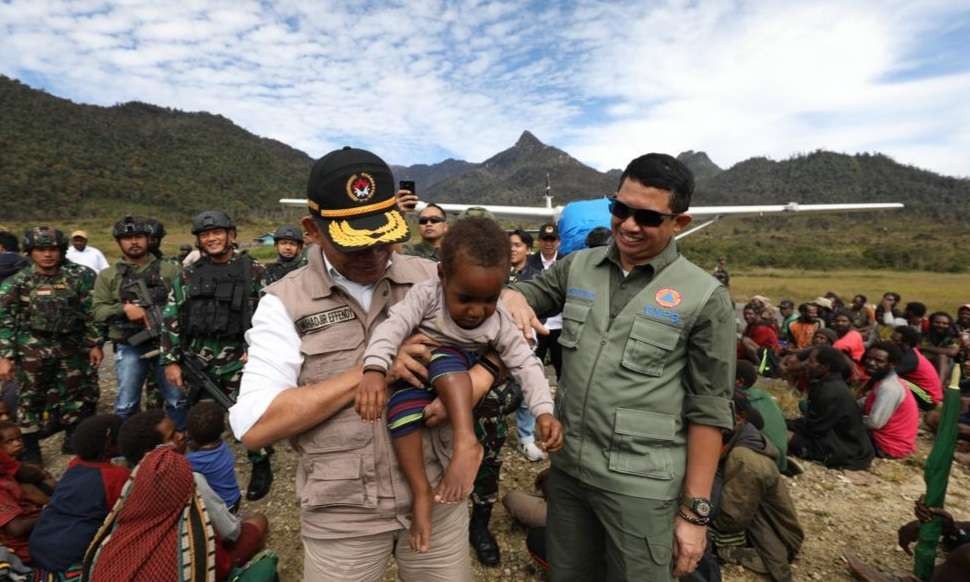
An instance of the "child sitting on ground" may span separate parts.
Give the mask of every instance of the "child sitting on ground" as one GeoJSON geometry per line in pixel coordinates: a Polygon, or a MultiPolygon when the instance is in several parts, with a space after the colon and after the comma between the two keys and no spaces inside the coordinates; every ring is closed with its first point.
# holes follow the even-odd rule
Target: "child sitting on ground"
{"type": "Polygon", "coordinates": [[[18,466],[15,470],[15,479],[27,493],[41,505],[46,505],[53,492],[56,482],[50,474],[40,466],[20,462],[25,448],[21,430],[17,424],[7,421],[0,421],[0,455],[8,455],[11,461],[16,462],[18,466]]]}
{"type": "Polygon", "coordinates": [[[16,478],[21,469],[21,464],[4,451],[0,449],[0,545],[5,546],[20,558],[24,564],[31,564],[31,559],[28,544],[29,535],[38,519],[41,508],[48,498],[38,490],[29,486],[22,487],[16,478]]]}
{"type": "Polygon", "coordinates": [[[387,402],[387,422],[396,455],[413,494],[413,515],[409,542],[414,551],[427,552],[430,547],[432,502],[459,503],[470,493],[483,453],[474,431],[472,415],[472,385],[467,371],[485,350],[494,349],[522,387],[531,412],[536,418],[536,433],[541,447],[553,453],[562,447],[562,427],[552,414],[553,402],[543,367],[498,299],[509,271],[510,245],[508,236],[493,220],[482,218],[466,218],[456,223],[442,243],[438,278],[413,285],[403,300],[390,309],[387,319],[376,328],[363,357],[364,372],[354,407],[364,420],[378,420],[387,402]],[[424,466],[422,435],[423,409],[437,397],[441,397],[454,433],[454,454],[436,491],[432,492],[424,466]],[[442,346],[433,350],[428,369],[428,388],[417,389],[405,384],[395,384],[388,402],[385,376],[401,343],[417,330],[442,346]]]}
{"type": "Polygon", "coordinates": [[[111,463],[111,459],[118,454],[118,437],[122,422],[121,417],[111,414],[102,414],[85,419],[80,423],[72,436],[72,443],[77,456],[70,461],[66,470],[54,491],[49,504],[44,509],[30,536],[30,551],[36,565],[51,573],[67,573],[79,570],[86,549],[120,495],[130,472],[128,468],[111,463]]]}
{"type": "MultiPolygon", "coordinates": [[[[203,502],[209,519],[220,540],[216,550],[217,579],[222,579],[218,572],[228,571],[228,567],[241,567],[264,547],[269,527],[267,517],[258,513],[241,517],[232,514],[219,495],[211,488],[203,475],[193,470],[195,490],[203,502]]],[[[169,446],[180,453],[184,453],[185,444],[173,421],[160,410],[154,409],[133,415],[124,423],[119,438],[119,445],[129,467],[135,468],[146,455],[161,446],[169,446]]]]}
{"type": "Polygon", "coordinates": [[[225,411],[215,402],[206,400],[198,403],[191,408],[187,417],[187,427],[190,451],[186,455],[194,472],[202,474],[211,488],[218,494],[232,513],[236,513],[240,504],[241,495],[235,471],[235,462],[234,457],[228,446],[221,438],[225,425],[225,411]]]}

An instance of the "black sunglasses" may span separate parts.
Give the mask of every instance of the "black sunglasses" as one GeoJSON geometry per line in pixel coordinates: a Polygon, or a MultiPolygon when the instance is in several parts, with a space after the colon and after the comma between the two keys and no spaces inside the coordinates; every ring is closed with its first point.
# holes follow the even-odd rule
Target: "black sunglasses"
{"type": "Polygon", "coordinates": [[[439,217],[422,217],[418,219],[419,225],[434,224],[442,223],[446,219],[439,217]]]}
{"type": "Polygon", "coordinates": [[[632,215],[635,221],[639,226],[646,227],[657,227],[661,225],[665,219],[675,217],[679,215],[678,213],[671,214],[663,213],[653,210],[647,209],[633,208],[616,199],[615,196],[609,198],[611,214],[621,220],[625,220],[632,215]]]}

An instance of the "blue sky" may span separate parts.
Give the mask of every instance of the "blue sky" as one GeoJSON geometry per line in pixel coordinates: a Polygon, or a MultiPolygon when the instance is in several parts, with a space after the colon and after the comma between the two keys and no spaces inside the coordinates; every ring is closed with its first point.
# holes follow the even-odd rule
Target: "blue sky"
{"type": "Polygon", "coordinates": [[[965,1],[750,2],[739,0],[652,2],[495,2],[414,0],[409,2],[211,1],[177,2],[0,0],[0,72],[57,95],[81,102],[106,105],[135,100],[192,111],[203,110],[224,115],[254,133],[278,139],[316,156],[347,143],[371,149],[395,164],[432,163],[450,156],[477,162],[511,145],[524,129],[601,170],[619,167],[645,151],[705,150],[722,168],[759,154],[777,159],[822,148],[845,152],[881,151],[897,160],[952,175],[970,176],[970,5],[965,1]]]}

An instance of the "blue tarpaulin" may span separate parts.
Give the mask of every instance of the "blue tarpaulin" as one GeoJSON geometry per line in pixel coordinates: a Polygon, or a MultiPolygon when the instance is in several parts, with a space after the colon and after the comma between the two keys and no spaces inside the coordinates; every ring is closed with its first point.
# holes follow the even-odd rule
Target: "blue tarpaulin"
{"type": "Polygon", "coordinates": [[[584,248],[587,235],[592,229],[601,226],[610,228],[609,200],[605,197],[600,199],[571,202],[563,208],[558,225],[561,242],[559,253],[563,255],[584,248]]]}

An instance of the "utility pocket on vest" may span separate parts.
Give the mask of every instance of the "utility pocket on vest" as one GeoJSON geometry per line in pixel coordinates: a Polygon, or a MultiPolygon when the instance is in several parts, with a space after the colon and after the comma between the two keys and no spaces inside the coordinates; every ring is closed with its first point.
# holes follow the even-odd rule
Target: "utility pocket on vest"
{"type": "Polygon", "coordinates": [[[637,316],[633,323],[622,357],[622,365],[631,370],[650,376],[657,377],[663,373],[664,365],[671,351],[676,347],[681,335],[680,330],[645,317],[637,316]]]}
{"type": "Polygon", "coordinates": [[[306,469],[306,482],[302,489],[301,503],[304,509],[312,510],[338,506],[357,507],[373,509],[377,507],[377,488],[375,458],[373,447],[373,426],[367,423],[361,423],[355,413],[351,410],[337,418],[310,439],[301,441],[300,446],[304,454],[303,462],[306,469]]]}
{"type": "Polygon", "coordinates": [[[588,317],[591,306],[590,304],[583,304],[566,302],[563,308],[562,317],[563,321],[562,328],[558,341],[561,346],[568,348],[576,348],[585,323],[588,317]]]}
{"type": "Polygon", "coordinates": [[[614,423],[609,456],[609,469],[615,472],[636,475],[661,480],[669,480],[673,478],[671,455],[667,449],[675,439],[676,421],[674,416],[660,413],[624,408],[616,408],[614,415],[614,423]]]}

